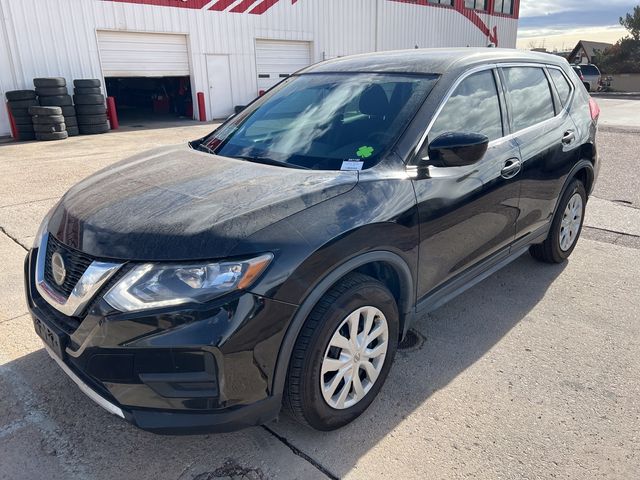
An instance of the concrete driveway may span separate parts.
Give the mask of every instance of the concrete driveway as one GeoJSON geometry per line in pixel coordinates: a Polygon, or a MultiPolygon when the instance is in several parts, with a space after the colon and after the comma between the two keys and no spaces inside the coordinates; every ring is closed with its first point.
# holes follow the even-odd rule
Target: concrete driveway
{"type": "Polygon", "coordinates": [[[0,257],[3,261],[0,284],[0,478],[193,479],[236,478],[252,479],[281,478],[505,478],[635,478],[640,470],[640,323],[640,204],[632,187],[640,180],[637,164],[640,131],[603,128],[600,141],[604,164],[601,181],[589,205],[585,233],[569,262],[558,266],[542,265],[525,256],[417,323],[415,328],[423,340],[415,348],[400,351],[382,394],[356,423],[336,432],[319,433],[297,425],[284,414],[279,422],[230,434],[167,438],[142,432],[112,416],[86,398],[46,355],[32,328],[23,297],[21,264],[44,214],[71,185],[87,175],[133,153],[155,146],[194,139],[212,127],[189,122],[166,129],[120,131],[94,137],[77,137],[59,143],[0,144],[0,257]]]}

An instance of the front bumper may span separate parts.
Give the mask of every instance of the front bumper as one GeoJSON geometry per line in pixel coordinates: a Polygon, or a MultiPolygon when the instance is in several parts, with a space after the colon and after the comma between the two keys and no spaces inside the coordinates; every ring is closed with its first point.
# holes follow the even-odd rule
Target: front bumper
{"type": "Polygon", "coordinates": [[[159,433],[176,434],[230,431],[267,422],[278,416],[282,396],[273,394],[271,387],[278,351],[287,326],[295,312],[295,306],[244,292],[223,297],[208,304],[126,314],[114,310],[102,300],[100,292],[79,318],[66,317],[51,307],[38,293],[34,283],[34,268],[37,251],[32,249],[25,260],[25,285],[28,305],[37,331],[52,357],[85,394],[108,411],[143,429],[159,433]]]}

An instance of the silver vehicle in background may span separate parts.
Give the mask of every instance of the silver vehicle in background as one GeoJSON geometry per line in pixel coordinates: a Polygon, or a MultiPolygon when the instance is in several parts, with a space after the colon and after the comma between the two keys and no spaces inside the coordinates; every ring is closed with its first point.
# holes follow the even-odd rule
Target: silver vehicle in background
{"type": "Polygon", "coordinates": [[[580,68],[581,75],[580,75],[584,85],[589,92],[598,91],[601,84],[602,75],[599,69],[596,65],[590,64],[576,66],[580,68]]]}

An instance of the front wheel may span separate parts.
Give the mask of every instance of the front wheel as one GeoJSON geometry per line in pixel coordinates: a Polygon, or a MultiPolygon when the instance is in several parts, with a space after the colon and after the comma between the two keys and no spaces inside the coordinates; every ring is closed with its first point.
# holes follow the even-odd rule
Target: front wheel
{"type": "Polygon", "coordinates": [[[565,192],[553,220],[548,236],[544,242],[530,247],[530,253],[534,258],[547,263],[561,263],[571,255],[576,245],[582,230],[587,200],[585,186],[578,180],[573,180],[565,192]]]}
{"type": "Polygon", "coordinates": [[[384,285],[371,277],[356,273],[344,278],[323,296],[308,318],[294,347],[285,389],[285,405],[298,421],[319,430],[333,430],[348,424],[364,412],[377,395],[387,376],[397,348],[399,321],[398,309],[394,297],[384,285]]]}

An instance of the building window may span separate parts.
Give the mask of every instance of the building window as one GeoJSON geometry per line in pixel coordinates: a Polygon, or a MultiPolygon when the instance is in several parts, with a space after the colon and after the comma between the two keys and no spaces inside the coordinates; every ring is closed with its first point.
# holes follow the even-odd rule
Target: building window
{"type": "Polygon", "coordinates": [[[454,2],[454,0],[428,0],[428,3],[445,5],[452,6],[453,6],[454,2]]]}
{"type": "Polygon", "coordinates": [[[464,4],[465,8],[477,10],[486,11],[487,9],[487,0],[465,0],[464,4]]]}
{"type": "Polygon", "coordinates": [[[514,9],[514,0],[495,0],[494,13],[500,13],[509,15],[513,15],[514,9]]]}

